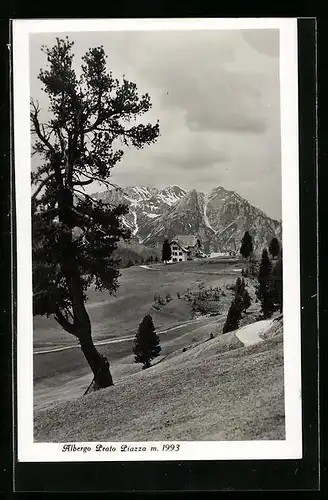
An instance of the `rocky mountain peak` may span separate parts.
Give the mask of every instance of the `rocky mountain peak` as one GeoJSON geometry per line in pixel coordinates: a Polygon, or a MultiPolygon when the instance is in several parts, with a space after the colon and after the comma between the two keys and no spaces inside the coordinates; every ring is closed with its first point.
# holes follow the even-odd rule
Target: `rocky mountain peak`
{"type": "MultiPolygon", "coordinates": [[[[113,200],[128,204],[130,209],[128,214],[122,218],[123,224],[130,229],[134,238],[147,245],[161,245],[164,237],[170,238],[177,234],[182,235],[193,235],[198,237],[202,240],[209,251],[238,251],[243,234],[247,229],[252,234],[255,248],[260,250],[267,245],[273,236],[281,237],[281,223],[269,217],[238,194],[221,186],[216,187],[210,192],[205,194],[194,189],[187,191],[176,184],[162,189],[144,186],[134,186],[124,189],[124,194],[116,191],[113,200]]],[[[96,197],[110,197],[110,191],[105,194],[97,192],[96,197]]]]}

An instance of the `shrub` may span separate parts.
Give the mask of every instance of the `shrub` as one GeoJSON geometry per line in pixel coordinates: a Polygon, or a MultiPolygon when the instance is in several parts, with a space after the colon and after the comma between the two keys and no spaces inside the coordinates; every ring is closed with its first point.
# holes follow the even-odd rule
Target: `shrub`
{"type": "Polygon", "coordinates": [[[134,359],[136,363],[143,363],[143,370],[151,366],[151,360],[158,356],[161,351],[160,341],[158,336],[156,333],[153,321],[151,315],[146,315],[142,321],[139,325],[138,330],[134,343],[133,351],[135,355],[134,359]]]}
{"type": "Polygon", "coordinates": [[[181,298],[180,293],[181,292],[177,292],[177,298],[180,299],[181,298]]]}
{"type": "Polygon", "coordinates": [[[172,301],[170,300],[172,299],[170,293],[167,293],[166,296],[166,302],[172,301]]]}

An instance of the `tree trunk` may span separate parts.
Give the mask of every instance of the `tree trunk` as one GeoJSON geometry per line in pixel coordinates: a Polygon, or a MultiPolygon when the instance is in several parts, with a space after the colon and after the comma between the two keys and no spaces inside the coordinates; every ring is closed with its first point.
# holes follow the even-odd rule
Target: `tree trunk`
{"type": "Polygon", "coordinates": [[[92,339],[90,319],[85,307],[82,287],[80,281],[79,276],[73,271],[68,276],[65,272],[69,289],[71,293],[72,301],[72,306],[74,318],[74,333],[80,341],[82,351],[94,375],[94,389],[104,388],[113,385],[112,377],[110,372],[108,360],[97,351],[92,339]]]}
{"type": "Polygon", "coordinates": [[[91,335],[85,337],[81,338],[80,337],[81,349],[93,373],[94,377],[93,389],[95,390],[108,387],[114,385],[110,371],[109,366],[108,360],[98,352],[92,340],[91,335]]]}
{"type": "MultiPolygon", "coordinates": [[[[94,377],[93,389],[95,390],[113,385],[112,377],[110,372],[108,360],[97,351],[92,339],[91,326],[90,319],[85,307],[83,288],[80,272],[72,240],[72,231],[69,226],[62,234],[62,243],[61,266],[63,274],[65,277],[71,298],[71,304],[74,318],[71,333],[77,337],[80,343],[82,351],[93,373],[94,377]]],[[[64,217],[62,219],[64,223],[71,222],[64,217]]]]}

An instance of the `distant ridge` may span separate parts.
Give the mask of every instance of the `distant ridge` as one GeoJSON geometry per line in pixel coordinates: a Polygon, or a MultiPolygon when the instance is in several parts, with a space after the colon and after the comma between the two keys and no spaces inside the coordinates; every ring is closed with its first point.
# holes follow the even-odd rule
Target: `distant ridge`
{"type": "Polygon", "coordinates": [[[199,237],[203,243],[205,251],[239,251],[240,243],[245,231],[249,231],[253,237],[255,250],[260,251],[269,244],[270,240],[275,236],[281,239],[281,222],[269,217],[261,210],[251,204],[237,193],[219,186],[206,193],[195,190],[188,191],[177,185],[173,185],[162,189],[144,186],[133,186],[117,190],[113,189],[105,192],[94,193],[92,197],[115,203],[126,203],[129,207],[129,213],[121,219],[123,224],[131,230],[132,238],[146,246],[156,246],[161,244],[166,237],[170,239],[177,234],[184,235],[193,234],[199,237]]]}

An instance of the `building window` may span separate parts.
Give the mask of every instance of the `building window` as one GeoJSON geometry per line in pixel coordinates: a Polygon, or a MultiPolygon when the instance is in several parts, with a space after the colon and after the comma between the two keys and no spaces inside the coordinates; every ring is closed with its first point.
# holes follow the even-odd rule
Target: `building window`
{"type": "Polygon", "coordinates": [[[182,252],[179,252],[179,255],[182,256],[182,252]]]}
{"type": "Polygon", "coordinates": [[[177,261],[177,258],[173,258],[172,261],[175,262],[177,261]]]}
{"type": "Polygon", "coordinates": [[[180,263],[183,259],[181,258],[179,258],[180,263]]]}

